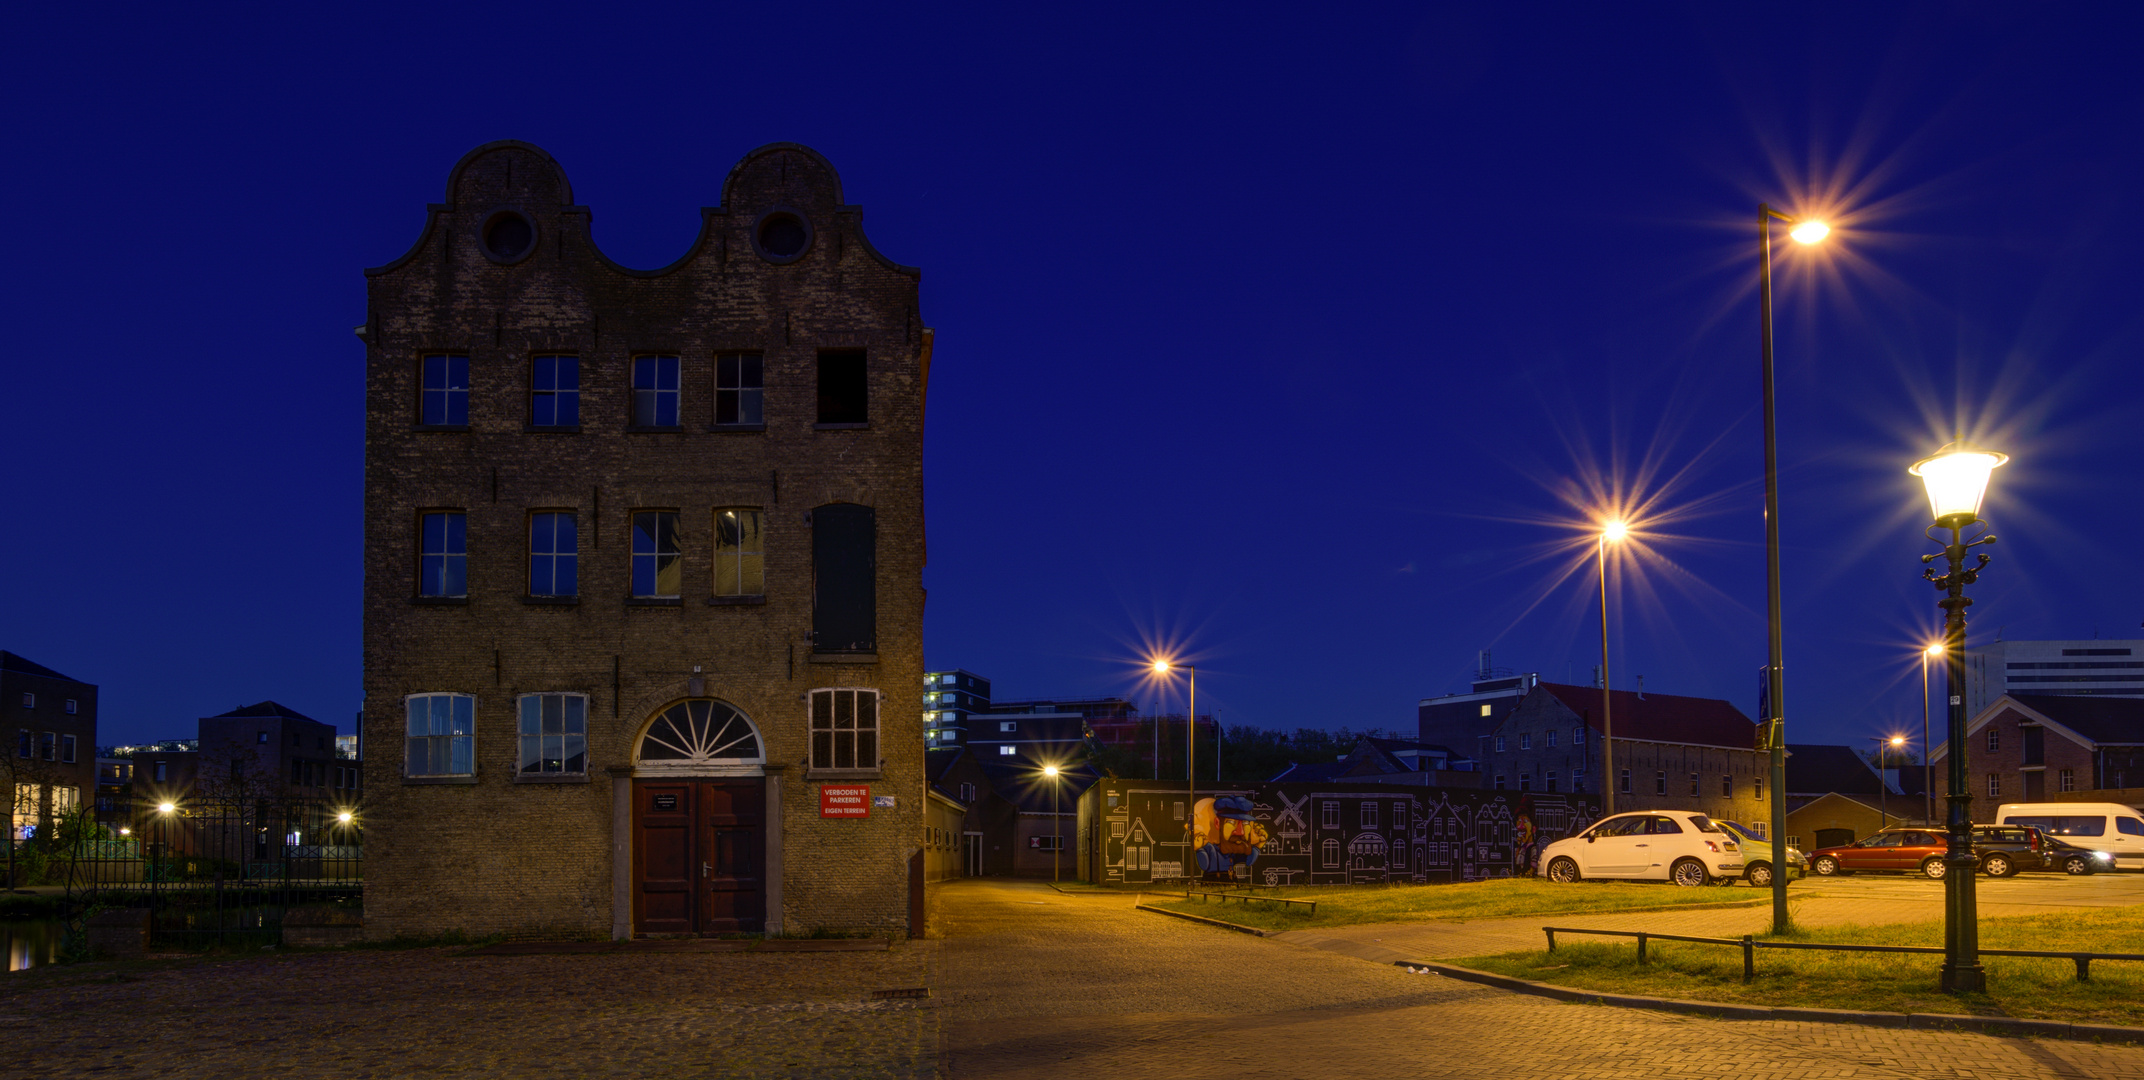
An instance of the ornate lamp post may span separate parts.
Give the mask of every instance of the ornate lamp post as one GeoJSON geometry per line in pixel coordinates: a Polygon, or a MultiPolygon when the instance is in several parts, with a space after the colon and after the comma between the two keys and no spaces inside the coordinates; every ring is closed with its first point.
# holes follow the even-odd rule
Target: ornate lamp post
{"type": "MultiPolygon", "coordinates": [[[[1804,246],[1819,243],[1829,234],[1829,227],[1821,221],[1795,219],[1761,202],[1759,209],[1761,334],[1762,338],[1762,390],[1768,607],[1768,657],[1766,685],[1770,716],[1767,738],[1770,755],[1771,815],[1767,839],[1782,845],[1786,822],[1785,717],[1783,682],[1783,643],[1777,476],[1776,419],[1774,379],[1771,228],[1774,220],[1790,224],[1789,235],[1804,246]]],[[[1791,928],[1786,891],[1788,874],[1775,874],[1772,884],[1774,932],[1784,934],[1791,928]]]]}
{"type": "Polygon", "coordinates": [[[1985,973],[1978,959],[1975,871],[1978,861],[1972,851],[1966,734],[1964,646],[1966,638],[1965,610],[1973,603],[1963,592],[1991,559],[1985,552],[1977,553],[1973,566],[1965,566],[1970,549],[1996,542],[1991,533],[1967,540],[1964,531],[1980,522],[1979,511],[1991,471],[2008,460],[2006,455],[1970,448],[1955,442],[1910,468],[1924,483],[1935,519],[1928,535],[1943,544],[1943,551],[1922,556],[1923,565],[1944,559],[1949,571],[1939,576],[1933,566],[1925,567],[1923,576],[1946,594],[1938,605],[1945,613],[1943,652],[1947,674],[1948,814],[1947,822],[1945,959],[1941,974],[1942,990],[1953,993],[1985,991],[1985,973]],[[1950,534],[1946,543],[1939,534],[1944,529],[1950,534]]]}
{"type": "Polygon", "coordinates": [[[1174,670],[1180,669],[1186,672],[1188,681],[1187,714],[1187,801],[1185,810],[1184,875],[1190,879],[1194,858],[1193,846],[1196,809],[1195,772],[1196,713],[1195,709],[1196,679],[1195,665],[1175,664],[1165,658],[1152,661],[1152,671],[1164,677],[1174,670]]]}

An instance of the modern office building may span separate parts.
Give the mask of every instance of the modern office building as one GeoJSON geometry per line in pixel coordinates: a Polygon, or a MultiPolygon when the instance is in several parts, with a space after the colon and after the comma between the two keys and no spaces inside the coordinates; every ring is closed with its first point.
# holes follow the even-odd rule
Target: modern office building
{"type": "Polygon", "coordinates": [[[922,432],[931,337],[919,311],[919,273],[876,252],[829,161],[795,143],[762,146],[731,169],[684,255],[665,268],[633,270],[604,257],[558,161],[526,142],[491,142],[463,157],[407,254],[367,272],[365,521],[366,935],[375,938],[456,930],[617,937],[840,929],[921,932],[925,740],[911,696],[922,682],[922,432]]]}
{"type": "MultiPolygon", "coordinates": [[[[2144,640],[2087,640],[1999,641],[1966,651],[1967,716],[1977,717],[2004,694],[2047,696],[2087,696],[2144,698],[2144,640]]],[[[1942,694],[1941,671],[1930,671],[1934,693],[1942,694]]]]}

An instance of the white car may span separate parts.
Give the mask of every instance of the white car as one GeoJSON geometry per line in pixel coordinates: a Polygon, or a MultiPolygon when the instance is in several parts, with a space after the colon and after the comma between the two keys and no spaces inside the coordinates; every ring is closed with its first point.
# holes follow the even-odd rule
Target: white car
{"type": "Polygon", "coordinates": [[[1578,835],[1550,844],[1541,855],[1542,873],[1548,880],[1567,883],[1587,878],[1616,878],[1671,881],[1680,886],[1698,886],[1740,876],[1744,869],[1743,854],[1734,836],[1704,815],[1685,811],[1645,811],[1615,815],[1599,822],[1578,835]]]}

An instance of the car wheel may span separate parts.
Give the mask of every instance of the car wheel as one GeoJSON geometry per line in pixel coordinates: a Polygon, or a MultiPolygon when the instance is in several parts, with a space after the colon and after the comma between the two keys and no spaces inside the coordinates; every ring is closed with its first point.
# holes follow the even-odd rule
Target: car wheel
{"type": "Polygon", "coordinates": [[[1768,888],[1773,882],[1773,870],[1769,863],[1757,862],[1750,865],[1746,870],[1745,877],[1751,886],[1759,888],[1768,888]]]}
{"type": "Polygon", "coordinates": [[[2001,853],[1991,853],[1983,858],[1982,867],[1984,873],[1991,877],[2001,878],[2011,876],[2017,873],[2017,866],[2009,856],[2001,853]]]}
{"type": "Polygon", "coordinates": [[[1819,876],[1834,876],[1843,874],[1837,859],[1827,856],[1816,858],[1812,864],[1812,871],[1819,876]]]}
{"type": "Polygon", "coordinates": [[[2094,873],[2095,869],[2090,859],[2082,855],[2071,855],[2064,860],[2063,869],[2066,874],[2073,875],[2088,875],[2094,873]]]}
{"type": "Polygon", "coordinates": [[[1567,857],[1559,857],[1551,861],[1547,871],[1547,878],[1551,881],[1559,883],[1572,883],[1580,880],[1580,873],[1575,861],[1567,857]]]}
{"type": "Polygon", "coordinates": [[[1941,856],[1925,859],[1920,865],[1920,871],[1922,875],[1930,879],[1941,880],[1947,875],[1947,865],[1941,856]]]}
{"type": "Polygon", "coordinates": [[[1673,864],[1670,871],[1670,879],[1675,885],[1683,887],[1697,887],[1705,885],[1711,878],[1703,862],[1693,858],[1685,858],[1673,864]]]}

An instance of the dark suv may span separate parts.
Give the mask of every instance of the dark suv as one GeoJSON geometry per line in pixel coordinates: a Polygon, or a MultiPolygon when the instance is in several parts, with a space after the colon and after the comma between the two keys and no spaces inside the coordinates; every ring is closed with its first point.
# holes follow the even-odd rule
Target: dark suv
{"type": "Polygon", "coordinates": [[[1973,830],[1973,845],[1975,854],[1980,857],[1982,871],[1992,877],[2008,877],[2027,870],[2035,871],[2062,868],[2050,863],[2050,849],[2037,829],[2019,825],[1974,825],[1973,830]]]}

